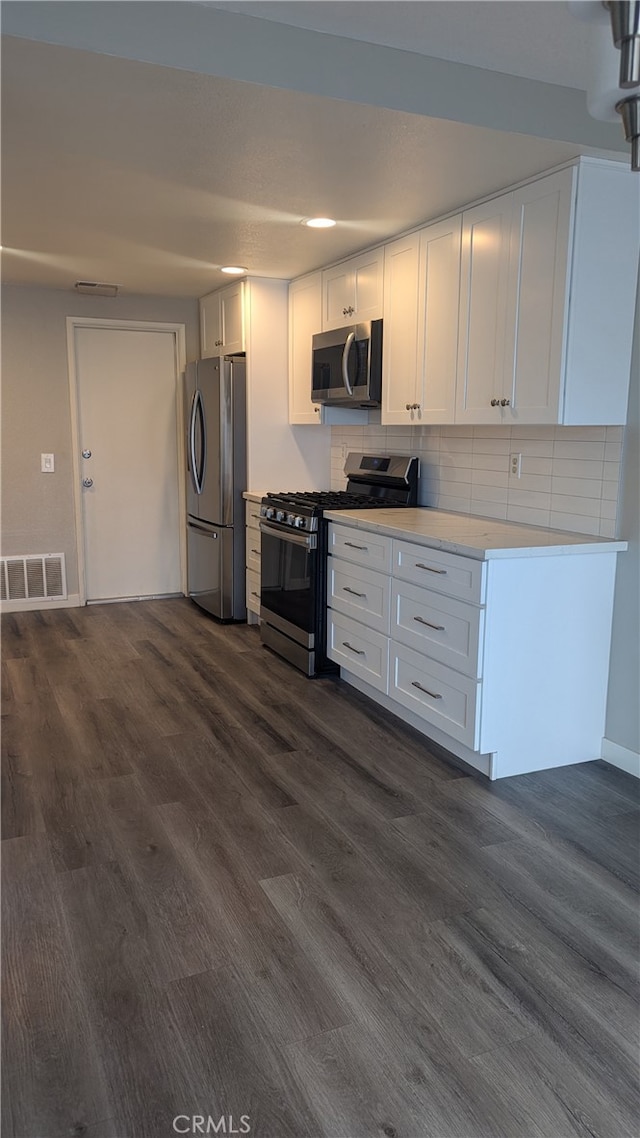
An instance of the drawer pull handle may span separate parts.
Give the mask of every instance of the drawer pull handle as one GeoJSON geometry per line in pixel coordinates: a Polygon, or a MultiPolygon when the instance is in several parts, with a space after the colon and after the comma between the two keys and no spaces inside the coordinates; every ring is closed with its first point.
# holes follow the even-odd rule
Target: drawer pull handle
{"type": "Polygon", "coordinates": [[[438,693],[434,693],[423,687],[420,683],[416,681],[412,681],[412,686],[420,690],[434,699],[443,699],[442,695],[438,693]]]}
{"type": "Polygon", "coordinates": [[[366,598],[366,594],[357,591],[345,585],[342,590],[361,598],[366,598]]]}
{"type": "Polygon", "coordinates": [[[363,551],[367,551],[368,547],[367,546],[359,545],[345,540],[344,545],[359,550],[363,551]]]}
{"type": "Polygon", "coordinates": [[[253,548],[251,548],[250,552],[256,555],[259,556],[261,555],[261,551],[257,549],[253,548]]]}
{"type": "Polygon", "coordinates": [[[252,591],[251,594],[251,596],[255,597],[258,599],[260,599],[260,594],[254,591],[252,591]]]}
{"type": "Polygon", "coordinates": [[[353,647],[350,643],[346,642],[342,642],[344,647],[355,653],[359,655],[364,655],[366,654],[364,650],[359,650],[353,647]]]}
{"type": "Polygon", "coordinates": [[[419,616],[414,616],[414,621],[418,622],[435,630],[440,631],[445,631],[445,626],[434,624],[419,616]]]}
{"type": "Polygon", "coordinates": [[[427,565],[423,563],[416,563],[416,567],[422,569],[441,575],[447,575],[447,571],[442,569],[437,569],[427,565]]]}

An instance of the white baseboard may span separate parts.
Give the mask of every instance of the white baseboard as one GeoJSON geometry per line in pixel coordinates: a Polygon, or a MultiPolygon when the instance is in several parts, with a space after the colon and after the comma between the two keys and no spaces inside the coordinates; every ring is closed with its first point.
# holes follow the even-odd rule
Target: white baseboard
{"type": "Polygon", "coordinates": [[[602,759],[607,762],[640,779],[640,754],[603,737],[602,746],[602,759]]]}
{"type": "Polygon", "coordinates": [[[71,594],[63,599],[38,599],[2,600],[0,603],[0,613],[9,613],[26,611],[45,610],[60,608],[81,607],[80,594],[71,594]]]}

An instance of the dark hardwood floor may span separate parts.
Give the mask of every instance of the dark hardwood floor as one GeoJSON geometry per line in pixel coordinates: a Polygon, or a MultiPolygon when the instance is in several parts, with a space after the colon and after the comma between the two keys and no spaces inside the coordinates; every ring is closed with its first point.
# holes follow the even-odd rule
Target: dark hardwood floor
{"type": "Polygon", "coordinates": [[[213,623],[188,601],[156,601],[3,616],[3,726],[4,1138],[160,1138],[182,1133],[243,1132],[262,1138],[624,1138],[640,1132],[637,877],[639,862],[639,799],[636,781],[601,762],[489,783],[434,752],[423,738],[337,680],[310,681],[261,647],[256,629],[213,623]]]}

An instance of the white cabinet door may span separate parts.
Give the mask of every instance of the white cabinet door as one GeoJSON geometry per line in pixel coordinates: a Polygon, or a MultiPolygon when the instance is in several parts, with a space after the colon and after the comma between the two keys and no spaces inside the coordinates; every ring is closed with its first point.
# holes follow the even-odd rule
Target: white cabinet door
{"type": "Polygon", "coordinates": [[[212,293],[201,298],[199,302],[200,314],[201,357],[206,358],[220,355],[222,340],[220,318],[220,302],[218,293],[212,293]]]}
{"type": "Polygon", "coordinates": [[[355,299],[355,316],[358,321],[372,320],[382,318],[383,314],[384,247],[381,247],[352,259],[353,283],[355,299]]]}
{"type": "Polygon", "coordinates": [[[418,335],[418,373],[416,421],[428,424],[453,423],[455,415],[456,373],[458,337],[462,216],[458,216],[431,226],[420,233],[420,290],[418,303],[420,315],[418,335]]]}
{"type": "Polygon", "coordinates": [[[219,294],[220,304],[220,320],[222,344],[221,354],[236,354],[245,350],[244,318],[244,283],[240,281],[222,290],[219,294]]]}
{"type": "Polygon", "coordinates": [[[508,274],[509,270],[510,235],[513,194],[509,193],[463,213],[462,234],[456,408],[456,423],[500,423],[500,402],[503,397],[508,274]]]}
{"type": "Polygon", "coordinates": [[[507,313],[503,396],[509,400],[504,413],[505,423],[559,423],[561,416],[560,400],[563,378],[563,346],[569,297],[568,278],[573,186],[576,169],[565,169],[513,192],[510,265],[507,292],[507,313]]]}
{"type": "Polygon", "coordinates": [[[322,321],[324,330],[382,317],[383,300],[384,250],[380,247],[347,260],[322,273],[323,293],[322,321]]]}
{"type": "Polygon", "coordinates": [[[312,336],[321,330],[322,312],[322,274],[318,272],[292,282],[289,288],[289,422],[293,424],[321,424],[321,407],[311,402],[312,351],[312,336]]]}
{"type": "Polygon", "coordinates": [[[420,236],[416,233],[386,245],[384,256],[384,307],[381,423],[410,425],[414,417],[417,399],[418,367],[419,282],[419,256],[420,236]]]}
{"type": "Polygon", "coordinates": [[[244,290],[244,282],[241,281],[200,298],[201,358],[239,353],[245,351],[244,290]]]}

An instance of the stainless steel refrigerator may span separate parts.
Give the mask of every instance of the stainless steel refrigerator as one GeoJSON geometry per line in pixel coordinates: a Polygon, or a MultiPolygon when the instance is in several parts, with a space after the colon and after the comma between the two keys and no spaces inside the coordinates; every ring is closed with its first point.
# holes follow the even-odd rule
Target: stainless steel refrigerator
{"type": "Polygon", "coordinates": [[[188,593],[194,602],[221,621],[246,619],[245,594],[245,537],[243,492],[246,488],[246,363],[244,357],[207,358],[187,365],[185,373],[185,419],[187,426],[187,521],[188,593]]]}

